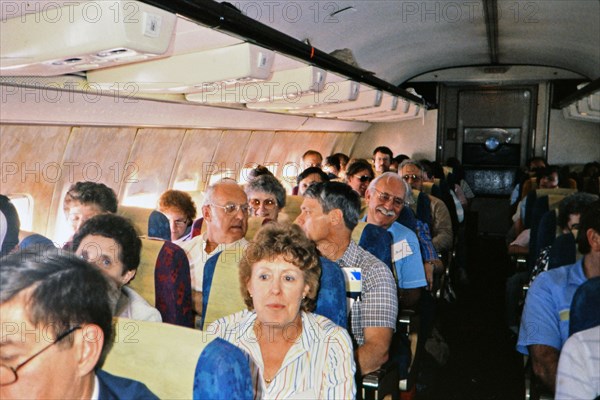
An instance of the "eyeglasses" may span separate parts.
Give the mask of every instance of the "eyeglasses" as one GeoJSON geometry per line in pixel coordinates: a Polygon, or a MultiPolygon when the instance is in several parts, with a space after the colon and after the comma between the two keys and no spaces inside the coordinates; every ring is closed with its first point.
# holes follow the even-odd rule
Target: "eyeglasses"
{"type": "Polygon", "coordinates": [[[223,209],[226,215],[233,215],[237,213],[241,209],[242,213],[247,214],[249,209],[249,205],[245,203],[243,204],[228,203],[224,206],[213,204],[210,205],[216,207],[223,209]]]}
{"type": "Polygon", "coordinates": [[[188,220],[186,219],[184,220],[176,220],[172,222],[178,227],[186,227],[188,224],[188,220]]]}
{"type": "Polygon", "coordinates": [[[405,205],[405,202],[403,198],[394,196],[389,194],[385,192],[382,192],[375,188],[373,188],[377,193],[378,197],[382,202],[387,203],[391,198],[393,201],[393,205],[397,207],[401,207],[405,205]]]}
{"type": "Polygon", "coordinates": [[[407,180],[412,179],[413,181],[417,181],[421,180],[421,177],[415,174],[407,174],[402,176],[405,181],[409,181],[407,180]]]}
{"type": "Polygon", "coordinates": [[[0,364],[0,386],[4,386],[9,385],[17,381],[18,379],[17,371],[49,348],[61,341],[76,330],[81,329],[81,326],[76,326],[72,328],[61,334],[51,343],[47,346],[43,348],[15,367],[10,367],[4,364],[0,364]]]}
{"type": "Polygon", "coordinates": [[[354,175],[361,181],[359,182],[367,182],[372,180],[372,177],[370,175],[366,175],[358,176],[354,175]]]}
{"type": "Polygon", "coordinates": [[[253,207],[254,208],[258,208],[262,205],[261,204],[265,207],[264,208],[269,210],[274,208],[277,204],[276,200],[272,199],[266,199],[262,201],[258,199],[254,198],[249,200],[249,205],[253,207]]]}

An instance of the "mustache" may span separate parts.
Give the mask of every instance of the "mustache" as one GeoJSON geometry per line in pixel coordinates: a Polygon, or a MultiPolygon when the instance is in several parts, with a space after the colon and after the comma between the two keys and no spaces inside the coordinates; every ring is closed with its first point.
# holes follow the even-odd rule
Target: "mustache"
{"type": "Polygon", "coordinates": [[[393,210],[388,210],[384,207],[382,206],[378,206],[377,208],[376,206],[376,211],[378,211],[382,213],[382,214],[386,216],[391,217],[395,216],[395,214],[393,210]]]}

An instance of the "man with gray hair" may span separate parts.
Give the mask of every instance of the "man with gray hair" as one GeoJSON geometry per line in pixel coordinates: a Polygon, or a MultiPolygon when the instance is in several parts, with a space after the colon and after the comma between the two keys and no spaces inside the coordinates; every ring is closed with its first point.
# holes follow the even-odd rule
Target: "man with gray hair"
{"type": "Polygon", "coordinates": [[[314,241],[323,256],[339,264],[342,269],[359,269],[361,276],[360,296],[350,306],[350,331],[358,346],[355,350],[355,359],[362,375],[379,369],[389,358],[389,350],[396,323],[398,308],[396,285],[391,271],[385,264],[368,252],[357,245],[351,238],[352,230],[357,226],[360,210],[360,199],[357,193],[348,185],[338,182],[328,182],[324,183],[312,183],[305,192],[300,214],[295,222],[302,227],[309,239],[314,241]]]}
{"type": "Polygon", "coordinates": [[[0,338],[0,399],[158,399],[144,384],[112,375],[100,370],[113,342],[112,315],[114,286],[100,270],[72,254],[46,248],[43,252],[22,251],[0,259],[0,323],[2,330],[0,338]]]}
{"type": "Polygon", "coordinates": [[[366,220],[369,223],[382,227],[390,232],[393,238],[392,257],[398,280],[397,284],[402,291],[401,308],[414,308],[419,300],[421,287],[427,286],[418,238],[410,229],[396,222],[405,204],[406,187],[402,179],[398,174],[391,172],[385,172],[370,183],[365,195],[365,199],[368,206],[366,220]]]}
{"type": "Polygon", "coordinates": [[[202,308],[202,289],[204,266],[209,257],[221,251],[234,248],[238,246],[246,246],[248,242],[244,237],[247,231],[249,207],[247,197],[241,186],[231,179],[224,179],[208,187],[206,191],[202,208],[203,223],[206,227],[206,231],[202,234],[180,244],[188,257],[190,265],[194,311],[201,316],[202,308]]]}
{"type": "MultiPolygon", "coordinates": [[[[451,250],[453,245],[453,237],[452,222],[449,211],[443,201],[429,194],[432,222],[431,231],[432,237],[432,241],[438,253],[451,250]]],[[[418,162],[414,160],[409,159],[403,161],[399,167],[399,175],[411,185],[412,189],[423,191],[423,185],[424,181],[429,179],[426,174],[422,165],[418,162]]]]}

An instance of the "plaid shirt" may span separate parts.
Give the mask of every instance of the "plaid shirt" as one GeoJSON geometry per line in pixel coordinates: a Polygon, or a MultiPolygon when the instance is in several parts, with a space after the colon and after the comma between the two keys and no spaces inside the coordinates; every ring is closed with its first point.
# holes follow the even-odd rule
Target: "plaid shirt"
{"type": "Polygon", "coordinates": [[[436,250],[432,242],[432,238],[428,224],[422,221],[417,219],[416,232],[419,242],[422,257],[423,261],[431,261],[436,260],[439,258],[436,250]]]}
{"type": "Polygon", "coordinates": [[[342,268],[361,268],[361,295],[352,305],[350,316],[351,333],[359,346],[364,344],[364,328],[371,327],[385,327],[395,329],[398,310],[398,301],[395,281],[391,271],[384,263],[352,241],[349,245],[342,257],[336,261],[342,268]]]}

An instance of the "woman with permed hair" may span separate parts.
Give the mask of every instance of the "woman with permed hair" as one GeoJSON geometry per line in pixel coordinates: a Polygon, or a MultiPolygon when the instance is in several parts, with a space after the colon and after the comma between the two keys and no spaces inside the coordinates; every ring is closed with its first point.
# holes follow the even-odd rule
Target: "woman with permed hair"
{"type": "Polygon", "coordinates": [[[177,190],[167,190],[160,196],[158,204],[158,210],[168,218],[169,222],[172,242],[177,244],[187,240],[191,239],[191,228],[197,212],[195,204],[190,195],[185,192],[177,190]]]}
{"type": "Polygon", "coordinates": [[[207,329],[237,346],[245,352],[250,362],[254,386],[254,398],[282,399],[291,397],[329,399],[354,398],[356,390],[354,378],[355,366],[351,341],[347,331],[326,318],[311,312],[315,308],[321,270],[319,258],[315,244],[307,238],[297,225],[267,224],[257,233],[254,240],[246,249],[239,266],[240,288],[248,309],[217,320],[207,329]]]}

